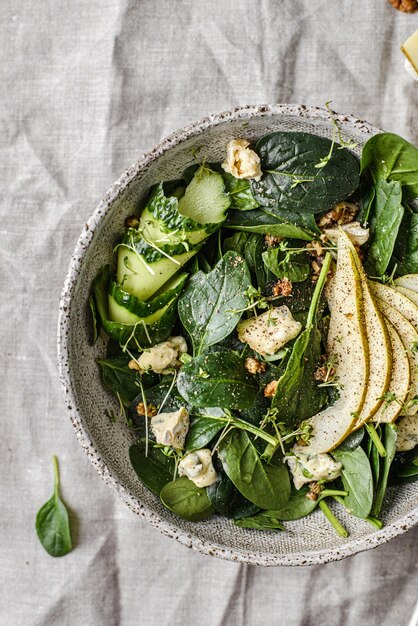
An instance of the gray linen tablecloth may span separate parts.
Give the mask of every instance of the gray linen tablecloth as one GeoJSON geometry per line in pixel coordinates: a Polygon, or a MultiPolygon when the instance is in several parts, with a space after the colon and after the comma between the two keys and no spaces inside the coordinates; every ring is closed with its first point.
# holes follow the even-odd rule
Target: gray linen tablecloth
{"type": "Polygon", "coordinates": [[[302,569],[265,569],[216,560],[188,550],[160,534],[128,511],[102,482],[77,443],[63,405],[56,367],[56,332],[58,301],[67,266],[77,237],[102,194],[124,168],[171,131],[204,115],[239,104],[289,102],[322,105],[330,99],[335,110],[356,115],[418,143],[417,106],[418,87],[405,74],[398,45],[418,26],[418,15],[399,14],[384,0],[355,1],[299,0],[217,0],[213,1],[89,0],[28,0],[20,2],[0,2],[1,94],[1,301],[1,410],[0,623],[6,625],[208,625],[407,625],[417,598],[417,529],[380,548],[334,564],[302,569]],[[63,495],[76,517],[76,550],[62,559],[53,559],[45,553],[34,535],[34,514],[52,491],[51,453],[57,453],[61,462],[63,495]]]}

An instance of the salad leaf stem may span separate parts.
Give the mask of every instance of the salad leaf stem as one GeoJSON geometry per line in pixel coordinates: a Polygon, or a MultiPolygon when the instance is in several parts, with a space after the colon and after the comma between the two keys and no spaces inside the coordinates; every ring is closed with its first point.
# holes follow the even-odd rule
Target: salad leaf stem
{"type": "Polygon", "coordinates": [[[385,457],[386,455],[386,451],[384,446],[373,424],[371,423],[367,423],[366,422],[365,427],[376,448],[378,452],[381,457],[385,457]]]}
{"type": "Polygon", "coordinates": [[[324,499],[319,501],[319,506],[327,519],[334,528],[339,536],[344,538],[348,537],[348,532],[342,525],[334,515],[327,504],[324,499]]]}

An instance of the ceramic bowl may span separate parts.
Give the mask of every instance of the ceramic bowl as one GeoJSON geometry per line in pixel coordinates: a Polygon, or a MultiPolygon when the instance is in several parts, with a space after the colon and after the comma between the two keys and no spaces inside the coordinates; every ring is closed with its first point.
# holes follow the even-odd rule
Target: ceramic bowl
{"type": "MultiPolygon", "coordinates": [[[[60,375],[68,411],[80,444],[103,479],[131,510],[163,533],[200,552],[226,559],[260,565],[294,565],[317,564],[340,559],[385,542],[406,531],[418,522],[418,482],[389,490],[382,516],[385,525],[379,532],[367,523],[345,514],[339,506],[338,515],[349,531],[349,539],[339,538],[319,510],[305,519],[286,524],[287,532],[260,532],[238,528],[228,519],[216,516],[206,522],[192,523],[182,520],[164,508],[157,497],[142,485],[129,463],[128,450],[133,438],[132,434],[121,421],[114,423],[106,416],[106,410],[113,407],[114,401],[101,384],[96,358],[104,354],[106,339],[102,336],[93,348],[89,343],[90,323],[87,302],[92,281],[100,267],[111,260],[113,247],[123,231],[125,218],[139,206],[148,188],[157,181],[176,178],[193,160],[192,152],[197,150],[199,158],[211,161],[222,161],[228,140],[243,136],[253,141],[271,131],[303,131],[330,138],[332,131],[329,116],[325,110],[296,105],[267,105],[263,106],[242,106],[223,113],[207,117],[171,135],[124,172],[108,191],[85,226],[71,260],[60,303],[58,346],[60,375]]],[[[336,118],[344,134],[358,144],[355,151],[359,154],[363,145],[378,129],[351,116],[337,114],[336,118]]]]}

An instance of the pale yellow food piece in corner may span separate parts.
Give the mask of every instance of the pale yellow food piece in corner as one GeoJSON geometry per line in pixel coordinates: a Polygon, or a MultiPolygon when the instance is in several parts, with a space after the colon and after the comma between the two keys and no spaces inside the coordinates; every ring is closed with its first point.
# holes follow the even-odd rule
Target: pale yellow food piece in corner
{"type": "Polygon", "coordinates": [[[406,57],[417,74],[418,76],[418,30],[416,30],[404,43],[401,47],[401,50],[406,57]]]}

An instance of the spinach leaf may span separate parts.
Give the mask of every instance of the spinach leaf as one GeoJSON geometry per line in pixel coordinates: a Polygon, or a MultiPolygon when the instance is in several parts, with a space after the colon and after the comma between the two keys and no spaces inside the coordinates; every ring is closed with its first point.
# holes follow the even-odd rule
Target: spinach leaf
{"type": "Polygon", "coordinates": [[[60,483],[58,463],[57,456],[52,457],[54,473],[54,491],[52,497],[42,506],[37,515],[36,520],[36,530],[38,538],[45,550],[53,557],[61,557],[68,553],[72,550],[72,543],[70,529],[69,515],[65,505],[59,496],[60,483]]]}
{"type": "Polygon", "coordinates": [[[365,266],[370,275],[381,276],[385,273],[390,261],[404,213],[402,203],[402,192],[400,183],[396,181],[389,182],[380,178],[376,183],[375,188],[376,193],[370,218],[370,235],[369,246],[365,266]]]}
{"type": "Polygon", "coordinates": [[[177,382],[177,386],[180,393],[192,406],[199,408],[219,406],[226,409],[239,409],[252,408],[258,388],[253,378],[249,376],[245,368],[245,362],[233,352],[228,350],[214,352],[208,352],[196,357],[181,368],[177,382]]]}
{"type": "Polygon", "coordinates": [[[343,466],[342,473],[342,479],[344,487],[348,494],[344,499],[344,506],[355,516],[364,519],[369,516],[373,502],[373,477],[368,457],[362,448],[359,446],[354,449],[347,451],[339,450],[335,450],[331,453],[337,461],[341,462],[343,466]]]}
{"type": "Polygon", "coordinates": [[[277,209],[271,209],[269,212],[264,209],[258,209],[253,211],[241,212],[232,210],[228,212],[227,218],[223,226],[227,228],[247,232],[275,235],[287,238],[300,239],[307,241],[311,241],[314,236],[318,231],[315,220],[312,215],[304,215],[289,213],[282,213],[277,209]]]}
{"type": "Polygon", "coordinates": [[[238,179],[228,173],[224,172],[223,174],[226,190],[231,200],[230,209],[236,209],[242,211],[246,211],[256,209],[259,205],[253,196],[250,185],[249,180],[243,179],[238,179]]]}
{"type": "Polygon", "coordinates": [[[302,282],[306,280],[310,274],[310,264],[306,253],[281,252],[279,248],[270,248],[262,253],[262,259],[267,268],[278,278],[287,278],[294,283],[298,282],[302,282]]]}
{"type": "Polygon", "coordinates": [[[376,184],[379,180],[397,181],[401,184],[403,189],[408,197],[412,199],[418,197],[418,149],[410,143],[396,134],[386,133],[382,133],[376,135],[369,139],[363,148],[361,160],[361,168],[362,172],[369,170],[376,184]]]}
{"type": "Polygon", "coordinates": [[[163,487],[160,493],[161,500],[164,506],[180,517],[190,521],[198,521],[206,519],[212,515],[214,511],[207,494],[206,489],[197,487],[193,482],[186,477],[182,477],[178,479],[170,482],[163,487]]]}
{"type": "Polygon", "coordinates": [[[220,430],[225,427],[224,423],[217,422],[207,417],[201,416],[194,416],[191,420],[189,429],[187,434],[185,446],[185,450],[197,450],[206,447],[220,430]]]}
{"type": "Polygon", "coordinates": [[[235,252],[244,258],[245,253],[245,249],[249,238],[249,233],[239,231],[235,233],[231,236],[224,239],[223,244],[223,249],[224,253],[230,250],[235,252]]]}
{"type": "Polygon", "coordinates": [[[396,453],[397,430],[395,426],[391,424],[385,424],[383,428],[384,432],[383,444],[386,451],[386,456],[381,459],[381,468],[379,480],[375,495],[375,498],[372,509],[372,515],[378,517],[380,513],[387,487],[390,468],[396,453]]]}
{"type": "Polygon", "coordinates": [[[255,273],[258,287],[261,291],[264,291],[267,279],[267,278],[262,258],[262,253],[264,249],[265,245],[264,237],[261,235],[252,233],[249,237],[245,248],[244,257],[251,271],[255,273]]]}
{"type": "Polygon", "coordinates": [[[306,497],[306,491],[303,494],[291,495],[287,503],[273,511],[278,520],[287,521],[293,521],[304,517],[310,514],[316,507],[318,503],[318,500],[314,501],[306,497]]]}
{"type": "Polygon", "coordinates": [[[272,401],[272,407],[278,409],[278,419],[290,425],[312,416],[323,407],[327,398],[325,389],[318,386],[314,378],[314,372],[320,362],[321,350],[321,334],[316,325],[316,318],[321,296],[326,280],[331,260],[330,254],[327,252],[315,289],[310,306],[305,330],[299,335],[294,344],[284,373],[279,379],[275,394],[272,401]]]}
{"type": "Polygon", "coordinates": [[[362,442],[364,437],[365,431],[363,426],[357,430],[354,431],[338,446],[337,451],[348,452],[355,450],[362,442]]]}
{"type": "Polygon", "coordinates": [[[100,332],[101,326],[101,322],[98,313],[95,301],[93,295],[90,295],[88,302],[89,308],[91,313],[92,325],[92,331],[91,344],[94,345],[98,338],[100,332]]]}
{"type": "MultiPolygon", "coordinates": [[[[101,376],[103,384],[116,395],[118,395],[125,406],[129,406],[139,393],[141,376],[138,371],[130,369],[128,365],[131,357],[124,355],[103,359],[98,359],[97,362],[101,369],[101,376]]],[[[157,376],[151,372],[142,375],[142,382],[144,389],[156,382],[157,376]]]]}
{"type": "Polygon", "coordinates": [[[326,167],[316,167],[330,151],[331,141],[325,138],[301,132],[273,132],[260,139],[254,148],[260,157],[263,175],[260,181],[251,180],[252,193],[260,205],[268,207],[280,206],[281,210],[315,214],[326,211],[336,204],[346,199],[359,185],[359,168],[356,158],[346,149],[334,149],[326,167]]]}
{"type": "Polygon", "coordinates": [[[393,254],[393,259],[397,264],[396,273],[400,276],[412,273],[418,273],[418,214],[412,212],[409,208],[405,208],[403,219],[397,237],[393,254]]]}
{"type": "Polygon", "coordinates": [[[236,519],[233,523],[237,526],[243,528],[259,530],[285,530],[283,524],[269,511],[264,511],[260,513],[247,518],[240,519],[236,519]]]}
{"type": "Polygon", "coordinates": [[[245,431],[235,430],[223,438],[218,447],[218,456],[222,462],[224,471],[244,497],[263,509],[274,509],[283,505],[288,499],[290,495],[290,482],[287,470],[282,462],[277,466],[268,465],[262,462],[256,449],[245,431]]]}
{"type": "Polygon", "coordinates": [[[148,453],[146,456],[146,442],[145,438],[141,438],[134,444],[130,446],[129,453],[129,459],[134,470],[144,485],[151,490],[158,494],[164,486],[173,480],[175,469],[174,461],[171,457],[167,457],[160,449],[151,444],[148,447],[148,453]]]}
{"type": "Polygon", "coordinates": [[[250,275],[246,264],[242,257],[229,250],[210,273],[197,272],[191,279],[180,297],[178,304],[178,310],[181,322],[192,340],[195,355],[201,354],[206,348],[219,342],[232,332],[237,324],[242,314],[241,309],[245,308],[248,303],[247,297],[244,293],[251,283],[250,275]]]}
{"type": "Polygon", "coordinates": [[[248,500],[243,496],[224,472],[222,472],[220,480],[207,488],[208,496],[213,506],[218,513],[226,517],[234,519],[238,519],[252,515],[259,511],[259,507],[248,500]]]}

